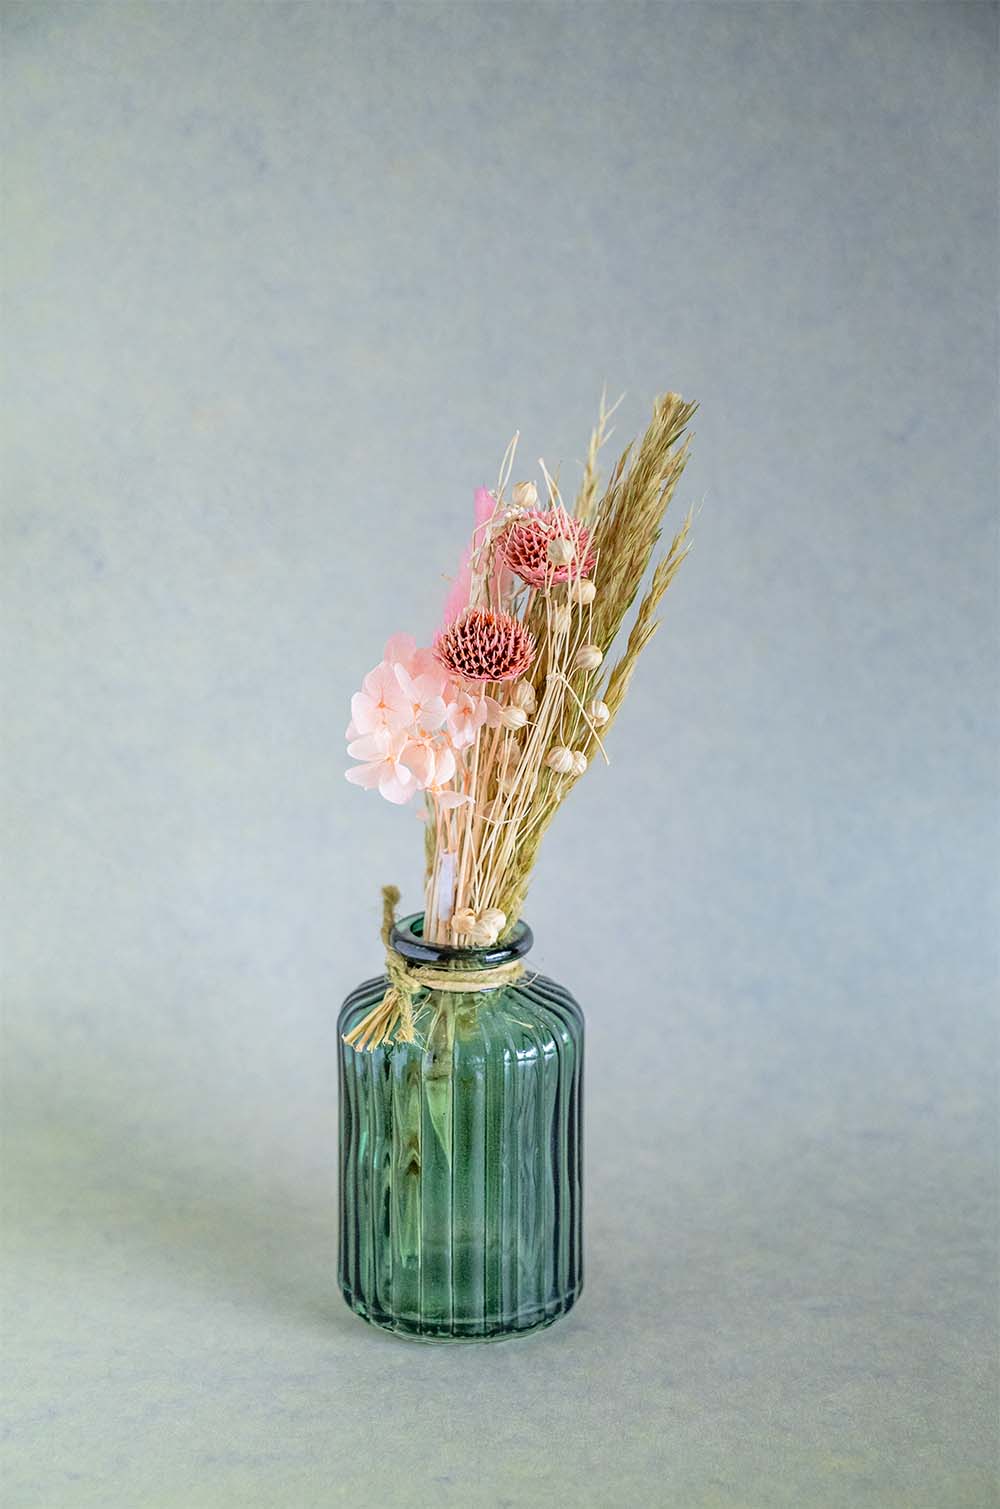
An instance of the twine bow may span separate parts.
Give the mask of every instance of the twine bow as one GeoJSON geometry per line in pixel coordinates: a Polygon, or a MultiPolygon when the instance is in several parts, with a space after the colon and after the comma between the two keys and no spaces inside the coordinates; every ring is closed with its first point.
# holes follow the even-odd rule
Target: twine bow
{"type": "Polygon", "coordinates": [[[392,947],[391,936],[396,921],[395,910],[401,896],[397,887],[388,884],[382,888],[383,912],[381,934],[386,953],[387,988],[381,1000],[350,1032],[343,1035],[344,1041],[358,1051],[372,1051],[391,1040],[408,1044],[416,1041],[414,1021],[414,998],[421,989],[450,992],[470,992],[497,989],[522,977],[525,968],[519,959],[484,969],[455,969],[447,971],[410,964],[392,947]]]}

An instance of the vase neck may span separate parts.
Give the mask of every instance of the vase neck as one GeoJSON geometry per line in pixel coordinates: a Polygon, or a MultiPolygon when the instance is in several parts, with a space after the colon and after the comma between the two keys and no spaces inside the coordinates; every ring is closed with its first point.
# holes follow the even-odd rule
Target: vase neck
{"type": "Polygon", "coordinates": [[[509,964],[525,957],[533,943],[533,933],[525,922],[518,922],[508,937],[494,944],[465,948],[459,948],[430,942],[423,937],[423,914],[418,913],[402,919],[393,929],[390,936],[392,948],[409,963],[428,968],[438,968],[443,971],[458,970],[487,970],[509,964]]]}

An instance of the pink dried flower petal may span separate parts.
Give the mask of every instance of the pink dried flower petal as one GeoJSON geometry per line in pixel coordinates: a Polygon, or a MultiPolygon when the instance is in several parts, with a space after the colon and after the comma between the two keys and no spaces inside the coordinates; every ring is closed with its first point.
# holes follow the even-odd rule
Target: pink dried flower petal
{"type": "Polygon", "coordinates": [[[453,789],[440,789],[430,788],[437,804],[444,809],[454,808],[472,802],[473,798],[469,795],[461,793],[453,789]]]}

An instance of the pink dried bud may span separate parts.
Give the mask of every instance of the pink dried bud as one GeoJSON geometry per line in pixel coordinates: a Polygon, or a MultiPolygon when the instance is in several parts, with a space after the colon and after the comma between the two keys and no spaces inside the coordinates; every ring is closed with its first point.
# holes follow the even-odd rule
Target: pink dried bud
{"type": "Polygon", "coordinates": [[[535,510],[512,520],[498,539],[499,553],[507,566],[529,585],[538,588],[567,580],[571,571],[571,563],[576,563],[575,575],[584,575],[593,568],[597,557],[590,547],[590,533],[582,523],[559,506],[545,511],[535,510]]]}
{"type": "Polygon", "coordinates": [[[484,682],[509,680],[522,675],[532,662],[535,649],[534,638],[518,620],[507,614],[485,609],[474,608],[469,610],[438,636],[434,646],[435,655],[443,666],[457,676],[471,681],[484,682]]]}

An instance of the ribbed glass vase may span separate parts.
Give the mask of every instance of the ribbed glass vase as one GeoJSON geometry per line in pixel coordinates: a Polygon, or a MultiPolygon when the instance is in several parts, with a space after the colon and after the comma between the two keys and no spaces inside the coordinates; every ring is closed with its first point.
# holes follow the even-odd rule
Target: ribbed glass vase
{"type": "MultiPolygon", "coordinates": [[[[582,1116],[583,1016],[571,995],[557,983],[528,971],[514,983],[466,992],[422,989],[414,1002],[418,1042],[357,1051],[340,1040],[340,1209],[339,1280],[347,1304],[367,1321],[399,1334],[431,1340],[496,1339],[525,1333],[549,1324],[571,1308],[582,1289],[582,1116]]],[[[529,927],[520,923],[506,943],[463,951],[424,943],[417,915],[399,924],[391,937],[397,952],[424,968],[489,970],[525,956],[533,942],[529,927]]],[[[380,999],[388,983],[384,977],[364,983],[348,997],[339,1016],[338,1033],[349,1032],[380,999]]]]}

